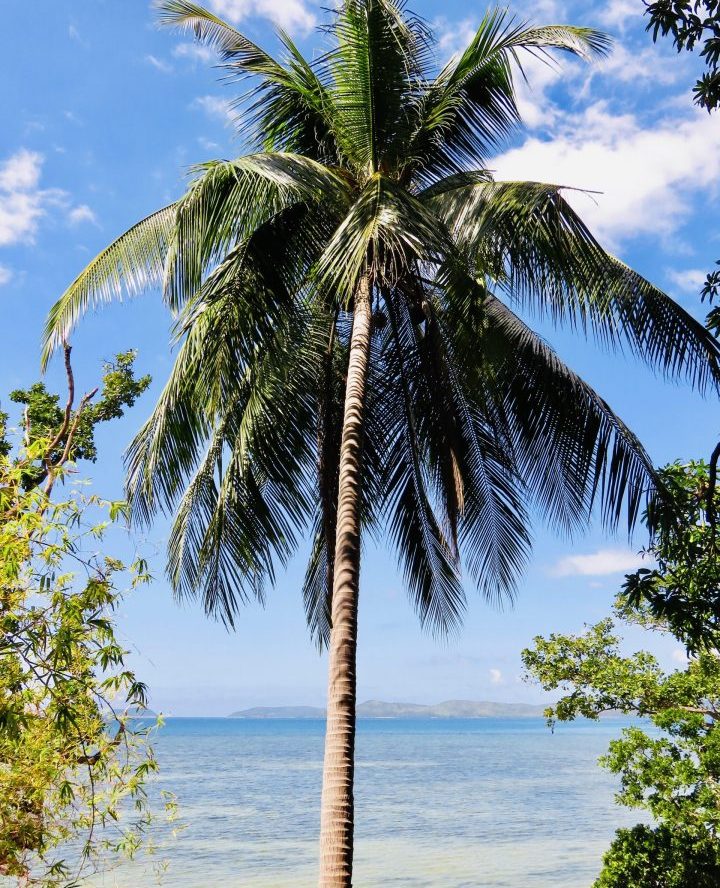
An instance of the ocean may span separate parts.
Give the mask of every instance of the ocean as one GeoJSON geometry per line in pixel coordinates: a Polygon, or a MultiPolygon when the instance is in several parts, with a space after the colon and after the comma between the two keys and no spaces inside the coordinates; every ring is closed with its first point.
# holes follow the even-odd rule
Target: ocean
{"type": "MultiPolygon", "coordinates": [[[[552,734],[542,719],[489,718],[466,720],[359,720],[357,741],[355,885],[359,888],[550,888],[590,888],[616,828],[643,820],[641,812],[627,811],[613,803],[619,781],[599,767],[596,761],[625,723],[616,719],[560,725],[552,734]]],[[[161,829],[158,858],[170,861],[166,872],[159,877],[154,866],[140,859],[84,883],[101,888],[133,888],[161,884],[178,888],[311,888],[315,886],[324,725],[320,720],[245,720],[214,718],[168,719],[155,744],[162,772],[157,784],[177,794],[184,830],[173,840],[161,829]]]]}

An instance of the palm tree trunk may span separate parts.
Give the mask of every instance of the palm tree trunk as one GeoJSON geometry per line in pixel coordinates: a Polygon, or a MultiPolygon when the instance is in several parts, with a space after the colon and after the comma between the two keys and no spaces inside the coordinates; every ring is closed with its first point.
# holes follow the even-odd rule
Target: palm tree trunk
{"type": "Polygon", "coordinates": [[[355,297],[353,324],[351,336],[341,445],[332,609],[332,626],[329,649],[328,697],[321,815],[319,888],[350,888],[352,881],[354,807],[353,793],[355,730],[357,625],[360,561],[360,505],[363,414],[369,355],[371,314],[369,278],[365,274],[360,280],[355,297]]]}

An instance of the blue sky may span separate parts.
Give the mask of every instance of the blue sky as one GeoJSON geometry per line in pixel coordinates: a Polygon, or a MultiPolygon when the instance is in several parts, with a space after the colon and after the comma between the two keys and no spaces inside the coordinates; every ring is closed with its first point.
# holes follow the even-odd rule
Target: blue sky
{"type": "MultiPolygon", "coordinates": [[[[0,394],[31,383],[38,377],[39,339],[44,316],[64,288],[99,249],[137,220],[181,194],[188,165],[211,157],[239,155],[244,148],[226,107],[233,91],[219,80],[212,54],[177,34],[158,30],[147,1],[4,0],[0,48],[3,88],[0,101],[0,296],[5,321],[0,364],[0,394]]],[[[697,60],[654,45],[644,31],[641,0],[582,2],[538,0],[511,9],[539,24],[564,21],[601,27],[616,39],[613,55],[590,67],[566,61],[553,68],[529,57],[520,96],[527,129],[492,163],[498,177],[543,180],[600,192],[591,196],[576,191],[570,198],[605,244],[700,317],[698,291],[705,273],[720,254],[720,235],[714,224],[720,180],[720,118],[693,109],[690,96],[697,60]]],[[[472,594],[465,626],[459,637],[441,643],[422,633],[407,601],[391,555],[368,544],[363,567],[360,619],[359,697],[430,702],[451,698],[541,701],[540,691],[519,681],[519,651],[538,633],[576,630],[606,614],[624,572],[635,566],[642,539],[609,538],[594,524],[583,538],[571,541],[554,538],[537,525],[535,553],[514,608],[499,611],[472,594]]],[[[232,635],[204,617],[198,605],[176,605],[162,576],[165,527],[159,524],[136,542],[150,558],[157,582],[127,600],[120,615],[121,628],[139,674],[151,684],[153,706],[175,714],[221,714],[255,704],[323,703],[326,668],[305,631],[299,588],[303,552],[281,577],[265,608],[249,606],[232,635]]],[[[565,360],[586,377],[641,437],[656,463],[707,455],[719,432],[716,401],[703,401],[684,386],[667,384],[627,357],[603,353],[594,344],[551,329],[542,330],[565,360]]],[[[171,366],[168,317],[155,293],[124,305],[115,305],[86,319],[73,337],[78,385],[90,389],[97,381],[101,361],[128,347],[139,348],[138,369],[154,375],[153,389],[123,421],[99,435],[101,459],[87,471],[102,496],[119,497],[122,486],[121,453],[149,410],[171,366]]],[[[274,22],[288,28],[308,53],[322,49],[324,38],[311,30],[326,15],[315,0],[208,0],[209,5],[272,51],[274,22]]],[[[456,0],[418,0],[411,6],[436,26],[441,60],[468,42],[485,8],[456,0]]],[[[682,658],[670,640],[653,644],[668,667],[682,658]]],[[[60,389],[59,367],[51,367],[50,382],[60,389]]],[[[632,633],[628,645],[650,644],[638,633],[632,633]]]]}

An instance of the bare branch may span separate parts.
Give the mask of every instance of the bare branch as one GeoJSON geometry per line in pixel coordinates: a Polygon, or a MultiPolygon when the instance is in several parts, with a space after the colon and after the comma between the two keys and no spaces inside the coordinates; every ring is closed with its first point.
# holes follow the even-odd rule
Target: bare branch
{"type": "Polygon", "coordinates": [[[64,358],[68,387],[68,395],[63,422],[55,437],[51,442],[46,451],[45,460],[48,464],[53,451],[63,440],[69,428],[74,400],[75,390],[74,376],[71,363],[71,354],[72,348],[67,340],[63,340],[64,358]]]}
{"type": "MultiPolygon", "coordinates": [[[[57,470],[69,460],[72,445],[82,413],[91,399],[95,396],[99,389],[97,387],[84,395],[80,402],[71,427],[67,437],[62,455],[58,461],[49,465],[48,478],[48,483],[45,489],[45,496],[49,498],[54,485],[57,470]]],[[[68,362],[65,366],[70,366],[68,362]]],[[[74,397],[74,388],[73,390],[73,399],[74,397]]]]}

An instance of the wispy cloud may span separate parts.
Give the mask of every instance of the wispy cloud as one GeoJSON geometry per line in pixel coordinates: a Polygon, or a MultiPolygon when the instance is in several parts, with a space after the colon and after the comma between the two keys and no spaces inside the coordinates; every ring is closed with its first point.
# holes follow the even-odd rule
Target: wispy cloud
{"type": "Polygon", "coordinates": [[[69,210],[67,219],[72,225],[76,225],[87,222],[97,225],[98,220],[93,210],[87,204],[81,204],[69,210]]]}
{"type": "Polygon", "coordinates": [[[49,206],[63,204],[67,201],[67,193],[58,189],[40,189],[40,180],[43,162],[43,156],[37,152],[21,149],[0,163],[0,247],[22,242],[32,243],[40,220],[46,213],[49,206]]]}
{"type": "Polygon", "coordinates": [[[667,270],[667,279],[677,288],[682,291],[688,293],[698,293],[702,288],[707,276],[707,270],[697,269],[687,269],[683,270],[667,270]]]}
{"type": "Polygon", "coordinates": [[[26,149],[21,149],[10,157],[0,165],[0,189],[6,192],[17,191],[29,191],[37,188],[40,179],[43,157],[39,153],[30,151],[26,149]]]}
{"type": "Polygon", "coordinates": [[[599,14],[600,21],[606,26],[616,28],[623,30],[628,20],[634,18],[639,19],[644,11],[640,6],[637,0],[609,0],[599,14]]]}
{"type": "Polygon", "coordinates": [[[691,212],[694,194],[720,184],[720,130],[715,119],[706,114],[684,115],[677,119],[667,118],[649,127],[643,126],[633,114],[613,114],[604,102],[596,102],[579,114],[566,116],[551,140],[530,136],[522,145],[503,154],[491,162],[498,179],[525,179],[548,182],[601,192],[592,196],[570,191],[565,195],[596,233],[612,247],[629,238],[644,234],[665,240],[676,232],[691,212]]]}
{"type": "Polygon", "coordinates": [[[217,96],[211,95],[204,95],[196,98],[193,102],[191,107],[199,109],[203,111],[211,117],[220,118],[229,121],[233,121],[235,116],[231,109],[228,101],[217,96]]]}
{"type": "Polygon", "coordinates": [[[216,142],[203,136],[199,136],[197,140],[199,145],[206,151],[215,151],[219,150],[221,146],[216,142]]]}
{"type": "Polygon", "coordinates": [[[503,680],[503,676],[501,670],[492,667],[489,671],[491,684],[496,685],[501,684],[503,680]]]}
{"type": "Polygon", "coordinates": [[[566,556],[558,560],[550,569],[549,573],[556,577],[581,576],[601,576],[632,571],[646,564],[641,555],[625,549],[602,549],[592,553],[566,556]]]}
{"type": "Polygon", "coordinates": [[[607,76],[622,83],[633,83],[639,87],[654,88],[660,85],[668,85],[680,82],[685,76],[686,61],[684,57],[677,59],[673,57],[672,64],[665,64],[659,47],[649,46],[643,49],[630,48],[620,43],[616,43],[611,54],[606,58],[592,66],[589,72],[589,80],[599,76],[607,76]],[[648,70],[652,70],[652,78],[648,77],[648,70]]]}
{"type": "Polygon", "coordinates": [[[13,272],[7,267],[3,265],[0,265],[0,286],[6,285],[11,280],[13,276],[13,272]]]}
{"type": "Polygon", "coordinates": [[[216,58],[216,54],[211,48],[198,43],[184,42],[178,44],[173,48],[172,53],[174,57],[207,63],[216,58]]]}
{"type": "Polygon", "coordinates": [[[433,21],[433,29],[436,35],[438,55],[443,62],[463,51],[468,45],[476,33],[478,22],[474,19],[468,18],[458,21],[451,21],[442,17],[433,21]]]}
{"type": "Polygon", "coordinates": [[[165,74],[170,74],[174,70],[171,64],[159,58],[152,54],[145,55],[145,61],[157,70],[165,74]]]}
{"type": "Polygon", "coordinates": [[[303,0],[210,0],[210,6],[214,12],[232,22],[238,22],[250,16],[257,16],[269,19],[287,30],[307,33],[316,23],[316,17],[303,0]]]}

